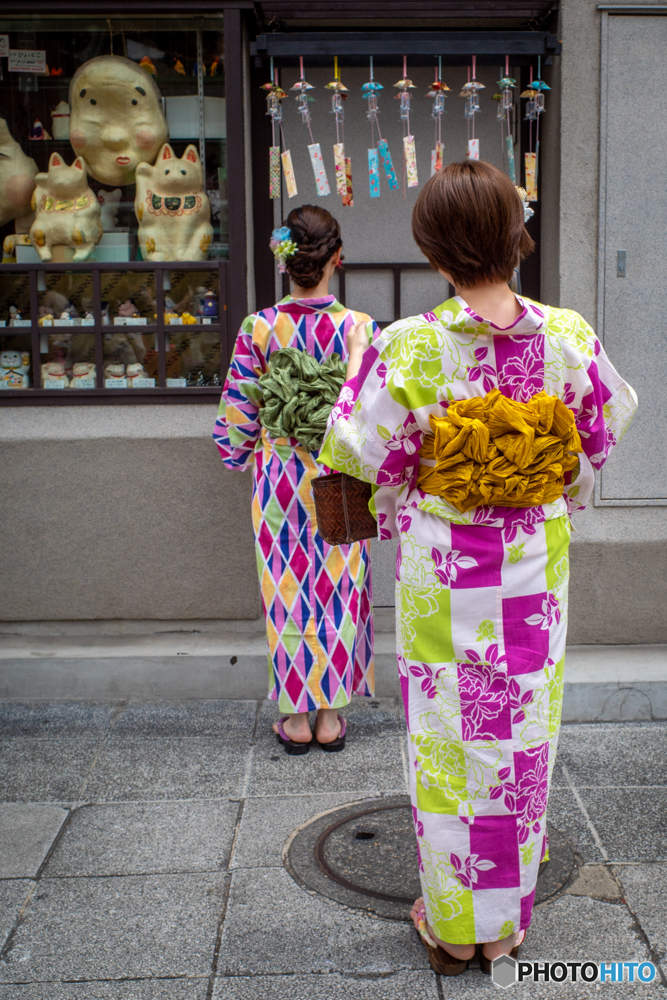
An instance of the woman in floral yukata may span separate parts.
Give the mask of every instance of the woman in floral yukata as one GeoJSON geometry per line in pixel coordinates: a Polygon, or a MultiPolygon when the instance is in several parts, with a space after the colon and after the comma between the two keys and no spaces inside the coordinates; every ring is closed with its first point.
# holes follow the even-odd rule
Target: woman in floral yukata
{"type": "Polygon", "coordinates": [[[489,972],[491,960],[516,951],[530,925],[539,866],[547,851],[546,808],[560,722],[567,620],[569,515],[589,501],[595,476],[630,423],[637,404],[635,392],[615,371],[590,326],[574,311],[541,305],[514,294],[508,285],[517,264],[534,246],[524,226],[522,196],[503,173],[485,162],[452,163],[427,182],[413,210],[413,236],[428,260],[455,288],[456,294],[431,312],[394,322],[369,347],[362,331],[352,330],[348,379],[332,412],[320,462],[375,485],[374,502],[382,537],[398,536],[396,604],[398,662],[409,735],[411,795],[424,896],[416,901],[411,915],[437,972],[451,976],[463,972],[479,944],[483,971],[489,972]]]}
{"type": "Polygon", "coordinates": [[[347,361],[347,334],[356,323],[357,337],[372,338],[377,328],[369,316],[346,309],[327,290],[341,258],[342,243],[339,224],[324,208],[305,205],[290,212],[286,226],[274,232],[271,246],[282,271],[287,271],[294,283],[293,293],[271,307],[248,316],[240,328],[213,435],[226,467],[238,470],[253,468],[252,514],[259,579],[269,647],[269,695],[286,715],[272,727],[287,754],[305,754],[313,742],[308,713],[316,709],[315,740],[326,751],[344,750],[347,724],[337,711],[350,703],[352,693],[371,697],[374,691],[372,598],[369,542],[331,547],[318,535],[311,482],[321,471],[316,464],[317,452],[308,451],[294,438],[271,438],[261,422],[263,391],[258,379],[268,370],[271,354],[282,348],[296,348],[323,362],[335,353],[347,361]]]}

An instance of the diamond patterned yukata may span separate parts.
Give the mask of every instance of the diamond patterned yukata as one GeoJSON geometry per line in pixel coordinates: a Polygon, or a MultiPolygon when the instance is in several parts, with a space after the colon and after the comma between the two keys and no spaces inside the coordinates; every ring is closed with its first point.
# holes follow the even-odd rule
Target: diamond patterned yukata
{"type": "Polygon", "coordinates": [[[399,537],[396,590],[397,654],[410,746],[410,785],[427,919],[440,940],[460,944],[499,940],[530,924],[539,865],[546,852],[546,808],[560,722],[567,623],[569,512],[584,507],[593,489],[593,468],[600,468],[630,422],[637,405],[636,395],[612,367],[592,329],[575,312],[547,307],[519,298],[521,314],[507,331],[493,327],[456,296],[431,313],[400,320],[383,331],[366,353],[358,377],[345,384],[333,411],[319,461],[376,485],[374,500],[382,537],[399,537]],[[583,447],[578,471],[566,474],[564,495],[554,502],[527,508],[479,507],[463,512],[416,487],[421,444],[430,430],[429,415],[441,416],[451,401],[481,396],[495,388],[523,403],[540,391],[557,396],[573,411],[583,447]]]}
{"type": "Polygon", "coordinates": [[[374,690],[372,597],[369,542],[331,547],[318,535],[312,493],[312,479],[320,473],[315,454],[307,452],[293,439],[270,439],[258,420],[262,394],[257,380],[266,371],[271,351],[292,346],[322,360],[336,353],[347,359],[347,332],[356,321],[366,320],[370,341],[378,328],[368,316],[346,309],[333,298],[294,300],[289,296],[275,306],[246,317],[238,336],[213,435],[227,468],[241,470],[253,466],[252,514],[258,571],[269,646],[269,697],[278,701],[281,712],[302,712],[320,708],[339,708],[349,703],[352,693],[371,696],[374,690]]]}

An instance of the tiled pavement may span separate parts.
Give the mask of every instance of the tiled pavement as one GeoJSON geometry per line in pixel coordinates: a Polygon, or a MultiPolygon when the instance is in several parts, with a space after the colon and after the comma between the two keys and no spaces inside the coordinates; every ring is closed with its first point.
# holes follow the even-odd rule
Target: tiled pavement
{"type": "MultiPolygon", "coordinates": [[[[402,712],[393,699],[354,702],[347,711],[350,733],[346,752],[329,756],[316,749],[304,757],[290,758],[280,750],[269,728],[276,707],[251,701],[92,704],[0,702],[0,1000],[364,1000],[476,998],[497,989],[475,968],[459,979],[438,980],[410,925],[377,918],[302,890],[284,870],[280,850],[291,831],[322,811],[363,798],[404,793],[406,772],[402,712]]],[[[667,729],[665,723],[612,723],[563,726],[549,821],[569,837],[583,865],[565,893],[537,908],[523,955],[527,958],[635,961],[648,958],[667,966],[667,729]]],[[[649,986],[564,984],[517,985],[509,995],[578,998],[602,989],[604,996],[662,995],[667,979],[649,986]]]]}

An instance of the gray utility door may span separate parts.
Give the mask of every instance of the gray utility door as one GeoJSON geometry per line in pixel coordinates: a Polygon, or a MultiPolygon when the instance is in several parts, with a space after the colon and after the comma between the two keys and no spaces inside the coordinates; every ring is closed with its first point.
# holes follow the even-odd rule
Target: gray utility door
{"type": "Polygon", "coordinates": [[[595,503],[603,505],[667,504],[667,99],[667,16],[652,16],[603,14],[602,29],[600,256],[599,265],[599,332],[612,363],[639,395],[639,409],[631,427],[602,472],[595,503]]]}

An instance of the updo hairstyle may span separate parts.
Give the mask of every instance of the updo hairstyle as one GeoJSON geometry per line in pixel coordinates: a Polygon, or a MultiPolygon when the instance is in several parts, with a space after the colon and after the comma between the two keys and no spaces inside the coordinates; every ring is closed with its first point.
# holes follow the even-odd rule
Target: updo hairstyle
{"type": "Polygon", "coordinates": [[[327,210],[321,207],[307,204],[292,210],[285,221],[291,232],[291,239],[298,247],[298,252],[286,260],[286,270],[294,282],[303,289],[315,288],[323,278],[324,268],[333,255],[342,245],[339,224],[327,210]]]}
{"type": "Polygon", "coordinates": [[[515,266],[533,250],[535,243],[525,228],[523,204],[512,181],[500,170],[487,162],[471,160],[451,163],[437,173],[427,182],[417,198],[412,217],[412,230],[415,241],[434,269],[450,274],[456,286],[471,287],[501,281],[510,282],[515,266]]]}

